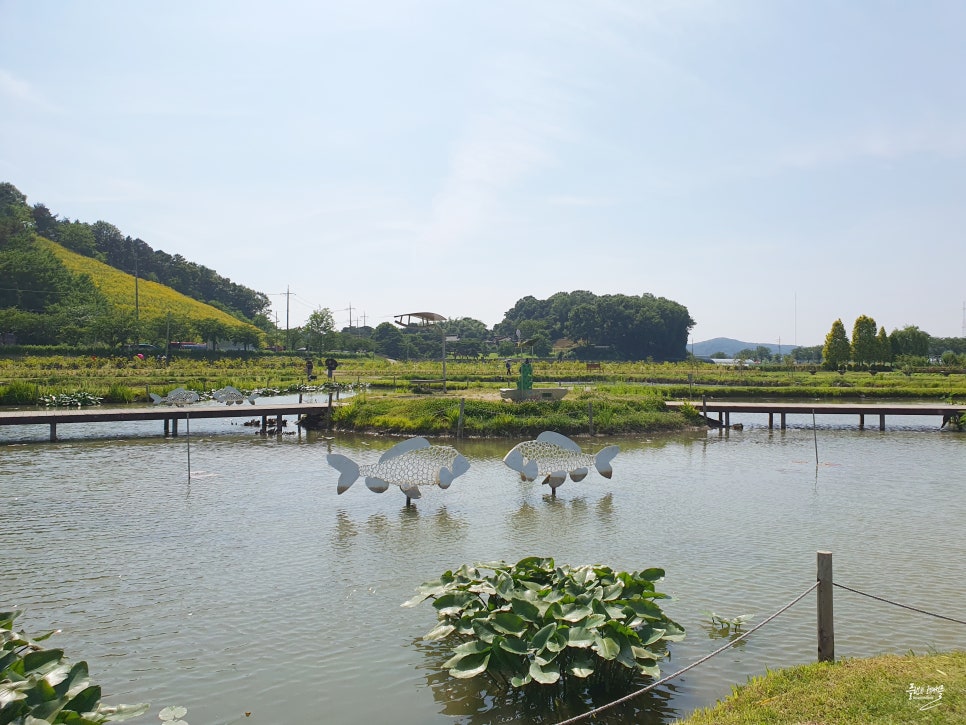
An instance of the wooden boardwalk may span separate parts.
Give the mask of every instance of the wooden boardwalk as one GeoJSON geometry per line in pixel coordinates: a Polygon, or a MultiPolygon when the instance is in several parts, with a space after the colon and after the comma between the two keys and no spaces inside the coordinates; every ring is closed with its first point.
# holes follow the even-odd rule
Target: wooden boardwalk
{"type": "Polygon", "coordinates": [[[57,424],[82,423],[112,423],[132,421],[162,421],[164,435],[178,435],[178,421],[190,419],[235,418],[260,419],[262,432],[273,426],[279,433],[285,416],[326,416],[330,406],[326,403],[308,403],[260,404],[253,405],[198,405],[181,407],[164,405],[145,407],[105,408],[98,407],[73,409],[57,408],[37,410],[0,411],[0,426],[49,425],[49,440],[57,440],[57,424]]]}
{"type": "Polygon", "coordinates": [[[966,405],[934,404],[891,404],[833,403],[747,402],[713,401],[703,400],[699,401],[666,401],[666,407],[676,410],[687,405],[693,406],[711,421],[710,414],[717,414],[717,424],[730,428],[730,414],[735,413],[751,413],[768,414],[768,428],[774,428],[774,416],[780,416],[780,429],[786,429],[786,416],[790,414],[813,415],[853,415],[858,417],[859,429],[865,428],[865,416],[879,416],[879,430],[885,430],[885,421],[887,416],[939,416],[939,429],[953,416],[966,414],[966,405]]]}

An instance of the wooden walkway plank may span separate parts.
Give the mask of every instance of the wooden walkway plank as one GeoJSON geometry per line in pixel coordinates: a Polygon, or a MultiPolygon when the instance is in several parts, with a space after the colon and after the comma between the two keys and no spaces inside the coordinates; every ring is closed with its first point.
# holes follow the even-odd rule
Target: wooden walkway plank
{"type": "Polygon", "coordinates": [[[50,440],[56,440],[57,424],[80,423],[111,423],[137,421],[162,421],[164,435],[168,435],[170,431],[177,435],[178,421],[188,419],[241,418],[261,418],[263,429],[268,418],[274,418],[280,422],[284,416],[300,416],[304,415],[325,416],[330,406],[326,403],[286,403],[288,404],[246,405],[174,406],[160,405],[145,407],[103,408],[59,408],[36,410],[16,410],[0,411],[0,426],[48,425],[50,430],[50,440]]]}
{"type": "Polygon", "coordinates": [[[841,415],[853,415],[858,416],[860,428],[864,428],[865,416],[879,416],[879,430],[885,430],[885,421],[887,416],[939,416],[943,423],[953,416],[966,415],[966,406],[950,404],[906,404],[884,403],[802,403],[780,402],[741,402],[700,400],[702,401],[665,401],[666,407],[672,410],[679,410],[687,405],[693,407],[706,416],[711,413],[719,414],[718,422],[730,427],[730,414],[735,413],[747,413],[768,414],[768,428],[774,428],[774,415],[779,414],[781,430],[786,428],[786,416],[790,414],[841,415]]]}

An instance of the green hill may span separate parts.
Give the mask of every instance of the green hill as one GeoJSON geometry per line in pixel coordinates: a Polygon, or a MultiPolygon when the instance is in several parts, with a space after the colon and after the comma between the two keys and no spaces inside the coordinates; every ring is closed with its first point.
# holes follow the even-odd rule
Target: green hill
{"type": "MultiPolygon", "coordinates": [[[[37,236],[36,241],[41,246],[50,250],[71,272],[89,276],[95,285],[105,296],[110,304],[120,311],[135,313],[135,280],[134,276],[118,270],[97,260],[75,253],[52,241],[37,236]]],[[[140,278],[137,282],[137,305],[140,316],[147,318],[165,317],[169,314],[196,319],[211,319],[228,326],[243,325],[257,329],[217,308],[190,298],[166,286],[140,278]]]]}
{"type": "Polygon", "coordinates": [[[75,253],[50,240],[38,236],[34,238],[36,246],[52,253],[72,274],[87,276],[106,301],[115,316],[128,319],[136,318],[136,338],[164,343],[170,334],[172,339],[232,340],[246,345],[257,346],[262,334],[258,328],[215,307],[195,300],[159,283],[138,278],[136,285],[134,276],[118,270],[97,260],[75,253]]]}

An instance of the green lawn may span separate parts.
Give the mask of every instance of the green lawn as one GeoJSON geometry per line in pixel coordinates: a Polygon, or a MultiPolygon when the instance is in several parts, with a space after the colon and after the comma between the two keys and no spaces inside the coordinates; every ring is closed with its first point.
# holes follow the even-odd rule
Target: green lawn
{"type": "Polygon", "coordinates": [[[862,725],[958,724],[966,722],[966,652],[957,651],[919,656],[883,655],[875,658],[847,660],[837,663],[817,663],[769,672],[737,687],[732,695],[711,708],[697,711],[679,723],[685,725],[862,725]]]}

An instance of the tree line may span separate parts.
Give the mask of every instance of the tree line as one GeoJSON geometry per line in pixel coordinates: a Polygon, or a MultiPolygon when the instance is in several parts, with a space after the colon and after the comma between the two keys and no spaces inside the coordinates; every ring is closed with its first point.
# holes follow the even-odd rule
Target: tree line
{"type": "Polygon", "coordinates": [[[475,358],[492,352],[502,356],[565,357],[570,359],[675,361],[686,359],[688,334],[694,323],[685,307],[675,302],[650,295],[600,295],[581,290],[570,292],[559,292],[542,301],[531,296],[521,298],[491,331],[481,321],[465,317],[430,325],[407,327],[385,321],[376,327],[344,328],[340,333],[334,330],[331,312],[326,309],[313,312],[299,332],[306,350],[346,349],[368,351],[396,359],[441,357],[445,343],[447,357],[475,358]]]}
{"type": "Polygon", "coordinates": [[[823,367],[830,369],[842,369],[848,366],[870,368],[880,365],[924,365],[931,361],[940,361],[946,364],[962,364],[966,359],[966,338],[934,338],[917,326],[908,325],[889,334],[869,315],[860,315],[854,322],[850,337],[841,319],[834,321],[821,350],[823,367]]]}

